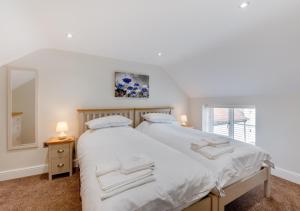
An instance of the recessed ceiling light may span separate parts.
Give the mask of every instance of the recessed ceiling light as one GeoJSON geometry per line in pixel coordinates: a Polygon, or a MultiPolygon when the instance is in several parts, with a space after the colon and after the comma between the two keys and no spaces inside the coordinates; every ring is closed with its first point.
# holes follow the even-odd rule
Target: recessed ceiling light
{"type": "Polygon", "coordinates": [[[250,3],[248,2],[244,2],[240,4],[240,8],[242,8],[243,9],[248,7],[250,3]]]}
{"type": "Polygon", "coordinates": [[[66,36],[68,38],[72,38],[74,36],[70,33],[67,33],[66,36]]]}
{"type": "Polygon", "coordinates": [[[158,55],[160,57],[163,55],[162,52],[159,52],[158,55]]]}

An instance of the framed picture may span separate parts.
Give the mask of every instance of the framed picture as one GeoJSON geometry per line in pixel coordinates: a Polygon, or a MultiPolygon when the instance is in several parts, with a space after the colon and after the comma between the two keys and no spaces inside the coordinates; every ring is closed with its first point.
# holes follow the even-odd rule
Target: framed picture
{"type": "Polygon", "coordinates": [[[115,97],[139,98],[149,98],[149,75],[143,75],[131,73],[121,72],[115,72],[115,97]]]}

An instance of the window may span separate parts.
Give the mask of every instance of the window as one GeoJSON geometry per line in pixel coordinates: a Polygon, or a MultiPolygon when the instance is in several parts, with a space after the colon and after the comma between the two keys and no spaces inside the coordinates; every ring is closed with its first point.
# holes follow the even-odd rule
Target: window
{"type": "Polygon", "coordinates": [[[248,107],[240,106],[230,106],[232,107],[224,106],[204,106],[203,111],[203,130],[210,133],[213,133],[230,137],[236,140],[242,141],[254,145],[256,140],[256,110],[254,106],[246,106],[248,107]]]}

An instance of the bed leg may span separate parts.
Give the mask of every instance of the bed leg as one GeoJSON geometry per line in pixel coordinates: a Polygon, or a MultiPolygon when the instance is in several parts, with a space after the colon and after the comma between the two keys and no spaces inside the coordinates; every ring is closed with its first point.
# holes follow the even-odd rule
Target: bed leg
{"type": "Polygon", "coordinates": [[[271,167],[267,167],[267,179],[264,183],[264,194],[266,198],[270,198],[271,194],[271,167]]]}
{"type": "Polygon", "coordinates": [[[212,204],[211,205],[212,209],[211,207],[211,211],[218,211],[218,197],[212,194],[210,194],[212,204]]]}
{"type": "Polygon", "coordinates": [[[225,209],[225,205],[223,203],[219,203],[218,207],[218,211],[224,211],[225,209]]]}
{"type": "Polygon", "coordinates": [[[212,207],[211,211],[224,211],[224,205],[225,204],[221,203],[219,196],[213,195],[215,194],[210,194],[210,196],[212,200],[212,207]]]}

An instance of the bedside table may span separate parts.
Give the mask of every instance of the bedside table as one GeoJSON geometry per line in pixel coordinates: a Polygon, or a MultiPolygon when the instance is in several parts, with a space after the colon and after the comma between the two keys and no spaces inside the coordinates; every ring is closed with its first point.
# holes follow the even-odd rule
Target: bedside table
{"type": "Polygon", "coordinates": [[[73,166],[73,146],[75,141],[75,137],[71,136],[69,136],[62,140],[56,137],[54,138],[50,138],[46,143],[48,146],[48,162],[49,180],[52,180],[52,176],[55,175],[69,172],[69,176],[72,176],[73,166]]]}

